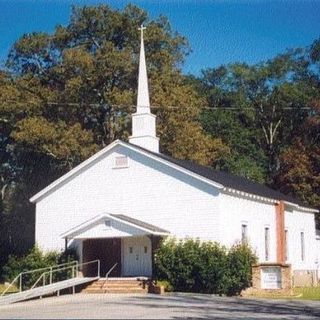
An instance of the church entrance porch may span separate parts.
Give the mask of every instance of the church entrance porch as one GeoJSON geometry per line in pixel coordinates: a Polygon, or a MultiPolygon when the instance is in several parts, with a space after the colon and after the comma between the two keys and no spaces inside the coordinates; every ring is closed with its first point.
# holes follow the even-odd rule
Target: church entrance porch
{"type": "MultiPolygon", "coordinates": [[[[106,277],[106,274],[110,271],[108,277],[152,277],[152,255],[151,241],[149,237],[144,236],[142,237],[110,238],[94,239],[84,239],[82,247],[82,259],[84,262],[99,259],[100,261],[100,277],[106,277]]],[[[97,273],[95,265],[86,265],[83,271],[84,276],[93,276],[97,273]]]]}
{"type": "MultiPolygon", "coordinates": [[[[82,223],[65,232],[62,236],[66,241],[66,246],[72,245],[72,240],[76,240],[82,244],[80,252],[82,262],[86,262],[100,259],[100,277],[105,277],[110,270],[108,277],[143,277],[152,278],[154,267],[154,251],[159,245],[161,239],[169,235],[169,232],[156,226],[150,224],[125,215],[106,214],[102,214],[82,223]]],[[[84,276],[92,276],[97,274],[97,270],[95,266],[86,265],[82,271],[84,276]]]]}

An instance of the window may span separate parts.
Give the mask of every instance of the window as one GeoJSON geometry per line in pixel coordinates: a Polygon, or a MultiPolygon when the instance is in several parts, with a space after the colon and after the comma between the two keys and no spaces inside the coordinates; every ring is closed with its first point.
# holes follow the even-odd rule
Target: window
{"type": "Polygon", "coordinates": [[[265,247],[265,261],[269,261],[270,257],[270,231],[269,227],[265,227],[264,233],[265,247]]]}
{"type": "Polygon", "coordinates": [[[124,168],[128,167],[128,160],[127,156],[116,156],[115,159],[115,168],[124,168]]]}
{"type": "Polygon", "coordinates": [[[247,229],[247,224],[242,224],[241,229],[241,240],[242,244],[246,244],[248,240],[247,229]]]}
{"type": "Polygon", "coordinates": [[[285,230],[285,261],[288,261],[289,259],[289,241],[288,234],[288,230],[285,230]]]}
{"type": "Polygon", "coordinates": [[[304,261],[305,259],[305,243],[304,232],[302,232],[300,233],[300,237],[301,253],[301,260],[304,261]]]}
{"type": "Polygon", "coordinates": [[[148,247],[146,245],[144,248],[144,253],[146,254],[148,251],[148,247]]]}
{"type": "Polygon", "coordinates": [[[133,247],[129,247],[129,253],[132,254],[133,252],[133,247]]]}

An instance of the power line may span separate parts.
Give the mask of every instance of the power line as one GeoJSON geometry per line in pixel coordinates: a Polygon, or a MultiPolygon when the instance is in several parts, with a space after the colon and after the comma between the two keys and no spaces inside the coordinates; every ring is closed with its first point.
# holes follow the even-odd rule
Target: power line
{"type": "MultiPolygon", "coordinates": [[[[47,105],[66,106],[83,106],[100,107],[106,105],[115,108],[121,109],[121,108],[125,109],[130,108],[134,109],[138,107],[135,105],[122,105],[102,103],[91,103],[69,102],[45,101],[41,101],[47,105]]],[[[226,106],[214,107],[203,106],[199,109],[204,110],[224,110],[229,111],[240,110],[257,110],[253,107],[224,107],[226,106]]],[[[139,108],[164,109],[188,109],[195,108],[192,106],[161,106],[154,105],[150,106],[139,106],[139,108]]],[[[7,100],[0,100],[0,103],[6,103],[33,104],[37,105],[39,103],[35,101],[21,101],[9,99],[7,100]]],[[[304,110],[308,111],[313,109],[310,107],[284,107],[280,110],[304,110]]]]}

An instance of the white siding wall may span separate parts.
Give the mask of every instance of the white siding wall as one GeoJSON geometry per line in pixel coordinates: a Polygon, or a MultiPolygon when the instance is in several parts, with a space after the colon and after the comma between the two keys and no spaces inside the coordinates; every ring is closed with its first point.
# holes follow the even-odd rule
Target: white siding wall
{"type": "Polygon", "coordinates": [[[106,212],[117,214],[124,214],[150,223],[167,230],[178,237],[198,237],[205,240],[219,240],[219,230],[218,190],[200,181],[185,175],[171,168],[131,150],[118,145],[113,150],[114,154],[108,154],[86,170],[38,202],[36,208],[36,242],[43,248],[47,250],[64,248],[64,240],[59,237],[62,233],[94,216],[106,212]],[[129,156],[129,168],[114,169],[114,157],[118,154],[125,154],[129,156]]]}
{"type": "MultiPolygon", "coordinates": [[[[167,230],[177,237],[193,237],[205,240],[219,241],[228,247],[241,240],[241,225],[246,222],[249,241],[259,258],[260,263],[265,261],[264,227],[270,227],[270,262],[276,262],[276,229],[275,208],[273,204],[263,203],[219,192],[219,190],[203,182],[188,176],[127,148],[118,145],[111,151],[75,177],[62,185],[38,202],[36,206],[36,241],[44,250],[63,249],[65,244],[60,235],[71,228],[101,213],[124,214],[150,223],[167,230]],[[114,157],[120,154],[127,155],[129,159],[128,168],[114,169],[114,157]]],[[[313,214],[287,210],[285,214],[285,225],[289,233],[289,263],[293,264],[293,269],[314,269],[316,257],[315,227],[313,214]],[[301,262],[300,245],[300,231],[305,231],[305,261],[301,262]]],[[[75,243],[82,243],[77,239],[75,243]]]]}
{"type": "Polygon", "coordinates": [[[275,206],[271,204],[262,203],[248,199],[238,197],[231,195],[221,193],[221,213],[220,217],[221,225],[221,237],[220,241],[228,247],[241,240],[241,225],[246,222],[247,226],[248,238],[250,246],[255,250],[260,262],[265,262],[265,247],[264,228],[269,226],[270,232],[270,255],[269,262],[276,262],[276,234],[275,211],[275,206]]]}
{"type": "Polygon", "coordinates": [[[316,237],[316,252],[317,258],[316,262],[317,261],[316,265],[318,281],[320,281],[320,237],[316,237]]]}
{"type": "Polygon", "coordinates": [[[286,209],[285,214],[285,227],[288,231],[288,257],[289,255],[288,263],[292,264],[293,269],[298,270],[310,270],[316,268],[317,251],[317,247],[315,231],[315,225],[314,214],[296,211],[297,210],[290,210],[286,209]],[[305,245],[305,258],[302,262],[301,255],[301,240],[300,233],[304,231],[305,245]]]}

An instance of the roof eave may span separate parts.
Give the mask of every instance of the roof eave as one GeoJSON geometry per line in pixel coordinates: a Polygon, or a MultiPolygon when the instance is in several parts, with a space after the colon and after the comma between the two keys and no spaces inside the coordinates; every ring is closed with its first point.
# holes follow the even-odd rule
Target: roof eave
{"type": "Polygon", "coordinates": [[[61,234],[60,235],[61,238],[68,239],[75,237],[77,233],[84,229],[85,227],[89,226],[102,219],[105,218],[111,219],[124,224],[140,230],[145,232],[147,234],[153,235],[166,236],[170,235],[170,231],[166,232],[155,231],[135,224],[118,218],[111,214],[107,213],[103,213],[99,215],[98,215],[75,227],[74,227],[67,231],[61,234]]]}
{"type": "Polygon", "coordinates": [[[298,204],[287,201],[283,201],[283,203],[289,206],[291,206],[298,209],[298,210],[314,213],[319,213],[319,210],[317,209],[306,207],[303,206],[298,204]]]}
{"type": "Polygon", "coordinates": [[[141,153],[150,158],[163,163],[170,167],[174,168],[178,171],[185,173],[193,177],[219,189],[223,189],[225,187],[221,184],[206,178],[200,175],[182,167],[169,161],[159,157],[156,155],[143,150],[141,148],[137,148],[132,144],[128,144],[122,141],[118,142],[124,146],[128,147],[130,149],[141,153]]]}
{"type": "Polygon", "coordinates": [[[88,165],[93,161],[97,159],[101,156],[103,155],[113,148],[113,147],[121,142],[120,140],[116,140],[110,144],[106,147],[96,153],[92,156],[87,159],[64,175],[56,180],[40,191],[30,198],[29,200],[31,203],[35,203],[45,196],[45,195],[53,189],[57,187],[67,179],[70,178],[79,171],[84,168],[88,165]]]}

